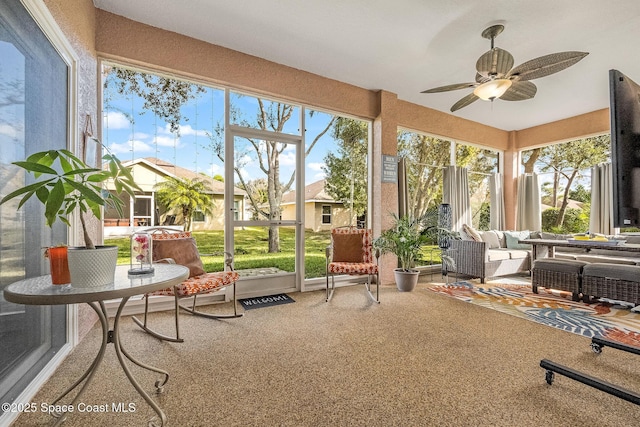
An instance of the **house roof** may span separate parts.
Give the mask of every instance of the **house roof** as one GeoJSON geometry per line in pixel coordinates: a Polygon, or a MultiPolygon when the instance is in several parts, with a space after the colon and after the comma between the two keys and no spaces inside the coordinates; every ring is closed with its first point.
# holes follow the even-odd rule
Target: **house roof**
{"type": "MultiPolygon", "coordinates": [[[[212,190],[212,194],[224,194],[225,186],[224,182],[217,181],[206,175],[195,172],[189,169],[178,166],[164,160],[153,157],[145,157],[122,163],[126,166],[131,166],[135,164],[143,164],[152,169],[156,170],[159,174],[176,178],[184,178],[192,180],[197,178],[207,182],[212,190]]],[[[246,196],[246,191],[236,187],[234,187],[234,195],[246,196]]]]}
{"type": "MultiPolygon", "coordinates": [[[[335,200],[325,191],[325,187],[326,183],[325,180],[320,180],[305,186],[305,193],[304,198],[305,202],[316,202],[339,203],[335,200]]],[[[295,202],[296,195],[296,191],[290,191],[282,195],[281,204],[290,204],[295,202]]]]}

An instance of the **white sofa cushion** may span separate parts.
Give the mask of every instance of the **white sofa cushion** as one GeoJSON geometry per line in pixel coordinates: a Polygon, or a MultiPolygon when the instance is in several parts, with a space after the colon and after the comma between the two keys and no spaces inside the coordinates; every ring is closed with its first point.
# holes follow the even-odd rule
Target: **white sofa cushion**
{"type": "Polygon", "coordinates": [[[500,242],[500,239],[495,231],[491,230],[492,231],[485,231],[481,233],[482,240],[488,244],[488,248],[491,249],[501,248],[500,242]]]}
{"type": "Polygon", "coordinates": [[[529,251],[525,250],[509,250],[510,258],[511,259],[520,259],[527,258],[529,255],[529,251]]]}
{"type": "Polygon", "coordinates": [[[507,249],[491,249],[487,251],[487,261],[496,261],[507,260],[511,259],[510,251],[507,249]]]}

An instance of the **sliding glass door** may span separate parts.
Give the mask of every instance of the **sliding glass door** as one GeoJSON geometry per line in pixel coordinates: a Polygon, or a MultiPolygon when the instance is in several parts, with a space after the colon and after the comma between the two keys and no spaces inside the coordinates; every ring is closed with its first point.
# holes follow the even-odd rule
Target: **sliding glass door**
{"type": "MultiPolygon", "coordinates": [[[[24,158],[34,152],[52,148],[66,148],[69,134],[69,66],[62,58],[19,0],[4,0],[0,6],[0,195],[4,196],[29,182],[30,177],[10,163],[24,158]]],[[[50,229],[44,225],[43,207],[36,201],[30,201],[18,210],[19,199],[0,205],[0,402],[13,402],[61,348],[66,342],[66,307],[23,306],[5,302],[1,292],[7,285],[23,278],[47,274],[48,270],[43,255],[43,247],[67,243],[67,228],[61,225],[50,229]]]]}

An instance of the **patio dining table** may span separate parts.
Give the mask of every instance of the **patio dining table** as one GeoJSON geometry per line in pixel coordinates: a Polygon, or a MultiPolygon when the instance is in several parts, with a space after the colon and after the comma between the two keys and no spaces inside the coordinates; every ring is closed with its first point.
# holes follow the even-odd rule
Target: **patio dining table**
{"type": "Polygon", "coordinates": [[[518,242],[532,245],[532,261],[546,257],[554,258],[555,254],[555,247],[562,247],[581,248],[587,253],[594,249],[614,251],[635,252],[640,252],[640,244],[629,244],[618,241],[607,241],[581,240],[571,240],[539,239],[523,239],[518,242]]]}

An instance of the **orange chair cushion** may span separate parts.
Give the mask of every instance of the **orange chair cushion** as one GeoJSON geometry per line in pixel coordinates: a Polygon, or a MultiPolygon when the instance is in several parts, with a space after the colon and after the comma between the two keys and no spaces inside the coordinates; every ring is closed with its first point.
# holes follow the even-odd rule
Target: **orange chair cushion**
{"type": "Polygon", "coordinates": [[[329,273],[338,274],[356,275],[373,274],[378,274],[378,265],[370,263],[359,263],[337,262],[331,262],[328,266],[329,273]]]}
{"type": "MultiPolygon", "coordinates": [[[[190,271],[189,277],[199,276],[205,274],[205,272],[194,237],[172,238],[157,238],[159,236],[153,236],[153,260],[156,261],[167,258],[173,259],[176,264],[182,265],[188,267],[190,271]]],[[[173,234],[162,235],[168,236],[173,234]]]]}
{"type": "Polygon", "coordinates": [[[174,295],[174,287],[163,289],[149,293],[149,295],[168,296],[174,296],[176,293],[178,297],[185,297],[217,290],[227,285],[235,283],[239,277],[238,273],[234,271],[226,271],[224,272],[219,272],[207,273],[186,279],[185,281],[175,287],[176,291],[174,295]]]}
{"type": "Polygon", "coordinates": [[[363,235],[359,233],[355,233],[351,234],[333,234],[333,261],[340,262],[348,262],[359,263],[363,262],[363,235]]]}

